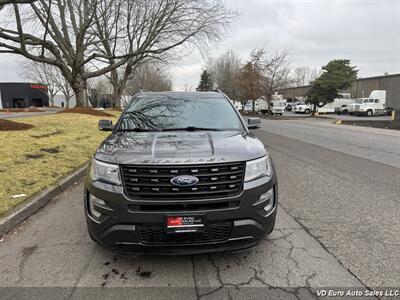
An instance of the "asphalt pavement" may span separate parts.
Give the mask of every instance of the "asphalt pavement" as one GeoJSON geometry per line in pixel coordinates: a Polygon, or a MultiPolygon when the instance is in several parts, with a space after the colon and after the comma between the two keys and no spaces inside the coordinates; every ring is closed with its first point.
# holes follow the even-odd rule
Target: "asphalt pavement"
{"type": "Polygon", "coordinates": [[[92,242],[87,234],[82,201],[83,182],[66,191],[45,208],[30,218],[0,243],[0,287],[48,287],[41,292],[70,297],[87,292],[84,288],[132,287],[139,288],[138,292],[151,292],[151,288],[161,288],[157,296],[165,299],[171,297],[171,293],[187,293],[187,299],[225,297],[226,293],[240,293],[241,288],[247,289],[246,293],[265,293],[264,287],[271,288],[270,292],[278,292],[283,298],[300,296],[305,299],[311,296],[309,288],[322,286],[363,287],[361,283],[350,273],[290,216],[286,212],[284,208],[279,208],[277,227],[273,233],[267,237],[253,250],[236,253],[171,257],[159,256],[141,256],[130,258],[119,257],[92,242]],[[298,290],[299,285],[305,288],[298,290]],[[48,289],[56,287],[63,289],[48,289]]]}
{"type": "Polygon", "coordinates": [[[372,287],[387,286],[398,286],[400,279],[400,131],[369,128],[360,128],[343,125],[331,125],[320,120],[296,121],[278,121],[262,120],[262,129],[255,133],[269,146],[278,171],[280,190],[280,203],[286,210],[293,217],[352,273],[367,286],[372,287]]]}
{"type": "Polygon", "coordinates": [[[267,296],[285,299],[310,299],[313,288],[378,287],[396,287],[400,281],[400,196],[400,148],[393,132],[387,135],[343,127],[333,127],[328,124],[310,121],[285,121],[263,120],[261,129],[254,132],[269,147],[278,172],[280,205],[278,209],[277,225],[273,233],[252,250],[236,253],[170,257],[158,256],[119,257],[91,242],[87,234],[82,201],[82,181],[76,184],[0,241],[0,298],[21,297],[26,294],[26,300],[36,295],[54,298],[79,298],[83,296],[95,299],[105,293],[114,297],[130,295],[133,287],[137,297],[170,299],[178,294],[186,299],[236,298],[263,299],[267,296]],[[126,289],[112,289],[112,287],[125,287],[126,289]]]}

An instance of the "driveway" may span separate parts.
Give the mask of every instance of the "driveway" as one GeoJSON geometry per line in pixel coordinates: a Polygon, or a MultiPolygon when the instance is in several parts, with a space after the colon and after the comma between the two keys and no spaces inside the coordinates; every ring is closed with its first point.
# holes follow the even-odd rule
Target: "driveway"
{"type": "Polygon", "coordinates": [[[234,298],[263,299],[267,296],[284,299],[310,299],[317,289],[326,288],[338,289],[359,287],[364,290],[368,287],[396,287],[400,281],[400,202],[396,195],[400,195],[400,146],[396,133],[382,134],[372,129],[365,131],[311,121],[298,120],[288,121],[262,120],[262,128],[254,132],[269,147],[278,171],[280,190],[280,203],[275,230],[254,249],[238,253],[170,257],[156,256],[120,257],[90,241],[86,230],[82,201],[83,183],[79,182],[0,241],[0,297],[32,297],[32,293],[53,298],[72,298],[125,297],[134,293],[139,298],[160,298],[209,299],[234,298]]]}
{"type": "Polygon", "coordinates": [[[49,205],[29,219],[13,232],[5,237],[0,244],[0,257],[2,262],[0,269],[0,296],[20,296],[26,292],[30,297],[32,292],[56,298],[66,297],[79,298],[83,296],[96,299],[98,290],[118,296],[132,294],[132,289],[106,290],[111,287],[140,288],[135,290],[135,294],[146,293],[160,299],[169,299],[178,293],[186,299],[196,299],[227,298],[229,293],[233,298],[239,299],[245,295],[254,299],[263,298],[267,295],[276,295],[284,299],[297,298],[310,299],[311,287],[364,287],[361,283],[338,262],[330,253],[280,206],[278,212],[278,223],[273,233],[262,241],[256,249],[239,253],[168,257],[162,256],[143,256],[128,258],[119,257],[92,242],[87,234],[82,203],[83,183],[79,182],[72,188],[63,193],[49,205]],[[35,287],[38,289],[25,289],[20,287],[35,287]],[[83,289],[89,287],[100,289],[83,289]]]}

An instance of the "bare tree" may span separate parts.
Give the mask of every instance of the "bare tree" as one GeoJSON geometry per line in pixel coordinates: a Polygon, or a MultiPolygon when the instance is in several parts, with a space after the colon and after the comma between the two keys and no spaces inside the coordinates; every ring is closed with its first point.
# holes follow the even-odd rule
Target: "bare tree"
{"type": "Polygon", "coordinates": [[[103,1],[99,7],[100,13],[95,19],[97,26],[97,34],[102,43],[99,48],[109,59],[110,64],[114,63],[113,54],[117,49],[122,49],[122,52],[128,52],[134,49],[148,48],[150,51],[142,51],[137,55],[130,57],[122,67],[110,71],[109,78],[113,88],[113,93],[112,97],[115,104],[119,106],[121,96],[130,77],[137,65],[143,62],[147,63],[176,61],[182,48],[187,45],[194,45],[203,51],[212,43],[218,40],[222,35],[227,26],[234,18],[235,14],[227,10],[221,0],[208,1],[186,0],[140,1],[127,1],[125,5],[116,5],[113,0],[103,1]],[[120,31],[126,32],[126,40],[115,38],[120,31]],[[171,53],[175,48],[180,50],[171,53]]]}
{"type": "Polygon", "coordinates": [[[122,65],[126,59],[122,59],[113,65],[108,64],[99,70],[90,71],[88,66],[103,56],[94,50],[99,41],[95,40],[90,33],[93,28],[93,19],[97,12],[97,0],[91,1],[57,0],[50,1],[44,0],[38,0],[28,5],[13,4],[12,22],[5,23],[9,26],[0,26],[0,52],[20,54],[35,61],[56,66],[70,84],[76,95],[77,105],[82,107],[85,103],[85,88],[87,79],[108,72],[113,68],[122,65]]]}
{"type": "MultiPolygon", "coordinates": [[[[221,0],[208,1],[184,0],[162,0],[156,1],[134,0],[95,0],[87,1],[65,0],[36,0],[34,3],[19,5],[14,2],[11,17],[6,15],[13,22],[6,22],[0,28],[0,53],[12,53],[22,55],[32,60],[57,66],[74,91],[78,107],[86,104],[87,80],[110,72],[121,66],[126,66],[125,74],[131,74],[130,69],[146,57],[156,56],[189,42],[204,46],[221,35],[233,16],[225,7],[221,0]],[[105,44],[111,46],[106,50],[105,44]]],[[[128,76],[123,76],[120,87],[124,87],[128,76]]],[[[122,88],[116,92],[121,93],[122,88]]]]}
{"type": "Polygon", "coordinates": [[[162,66],[158,66],[153,64],[140,64],[131,75],[128,80],[124,94],[129,95],[133,95],[141,90],[160,91],[168,91],[172,89],[172,81],[169,79],[170,75],[162,69],[162,66]]]}
{"type": "Polygon", "coordinates": [[[244,64],[240,70],[238,76],[238,81],[240,88],[240,97],[242,101],[242,106],[249,100],[251,100],[253,105],[252,111],[255,112],[255,101],[263,95],[264,87],[264,78],[262,72],[264,68],[263,63],[263,52],[259,51],[253,50],[251,54],[248,62],[244,64]]]}
{"type": "Polygon", "coordinates": [[[74,96],[74,92],[69,83],[65,80],[64,76],[60,73],[58,69],[57,70],[58,76],[57,76],[54,78],[55,82],[59,89],[59,90],[64,96],[66,104],[66,105],[67,110],[70,106],[70,101],[73,96],[74,96]]]}
{"type": "Polygon", "coordinates": [[[60,90],[59,86],[55,79],[58,75],[58,71],[55,67],[42,63],[26,60],[22,60],[24,61],[19,61],[18,72],[21,77],[27,80],[42,84],[47,85],[47,90],[49,98],[50,104],[54,106],[54,97],[60,90]]]}
{"type": "Polygon", "coordinates": [[[309,76],[308,84],[312,83],[316,79],[322,74],[322,69],[319,69],[315,68],[311,70],[309,76]]]}
{"type": "Polygon", "coordinates": [[[310,72],[311,72],[310,68],[306,66],[302,66],[304,67],[298,67],[293,70],[292,79],[292,84],[296,86],[303,86],[309,83],[310,72]]]}
{"type": "Polygon", "coordinates": [[[99,78],[89,78],[87,82],[86,92],[86,96],[89,103],[92,107],[98,107],[99,103],[99,97],[98,93],[96,89],[96,85],[98,84],[99,78]]]}
{"type": "Polygon", "coordinates": [[[56,94],[60,92],[64,95],[66,103],[66,108],[69,108],[70,99],[74,96],[73,91],[69,84],[61,73],[59,69],[54,66],[34,61],[24,60],[19,62],[19,75],[23,78],[47,85],[48,89],[48,94],[51,105],[54,105],[54,98],[56,94]]]}
{"type": "Polygon", "coordinates": [[[24,4],[31,3],[37,0],[0,0],[0,11],[5,5],[10,4],[24,4]]]}
{"type": "Polygon", "coordinates": [[[292,73],[289,75],[290,79],[290,86],[303,86],[308,85],[321,75],[321,71],[317,69],[316,68],[312,69],[311,68],[306,66],[301,66],[303,67],[298,67],[294,69],[292,73]]]}
{"type": "Polygon", "coordinates": [[[266,52],[263,48],[256,50],[255,51],[260,58],[261,72],[264,78],[263,93],[267,100],[268,104],[268,113],[271,114],[271,101],[273,93],[278,89],[285,87],[287,85],[288,75],[290,73],[289,60],[289,56],[286,50],[269,55],[266,52]]]}
{"type": "Polygon", "coordinates": [[[239,72],[241,67],[241,62],[238,56],[231,50],[226,52],[219,57],[215,59],[210,59],[207,64],[207,69],[211,74],[214,82],[217,88],[223,91],[229,97],[232,99],[240,99],[240,89],[238,80],[239,76],[239,72]]]}

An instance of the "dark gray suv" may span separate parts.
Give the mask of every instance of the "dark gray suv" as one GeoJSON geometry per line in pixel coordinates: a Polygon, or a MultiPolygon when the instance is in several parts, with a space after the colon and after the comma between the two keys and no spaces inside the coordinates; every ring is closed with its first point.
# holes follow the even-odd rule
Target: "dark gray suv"
{"type": "Polygon", "coordinates": [[[256,245],[264,235],[270,233],[274,227],[278,200],[277,177],[267,149],[249,130],[260,127],[260,118],[250,118],[245,122],[226,96],[220,92],[141,92],[134,96],[125,109],[115,126],[108,120],[99,121],[99,129],[112,131],[95,153],[90,166],[85,185],[85,210],[89,234],[93,240],[121,254],[142,253],[185,254],[244,249],[256,245]]]}

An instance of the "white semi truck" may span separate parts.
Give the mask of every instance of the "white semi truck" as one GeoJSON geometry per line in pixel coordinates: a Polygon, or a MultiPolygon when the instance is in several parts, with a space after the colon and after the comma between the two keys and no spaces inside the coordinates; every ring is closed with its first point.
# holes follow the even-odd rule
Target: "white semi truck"
{"type": "Polygon", "coordinates": [[[383,115],[387,114],[386,106],[386,90],[373,90],[368,98],[360,98],[355,100],[355,103],[350,104],[347,111],[351,114],[358,115],[374,116],[375,115],[383,115]]]}

